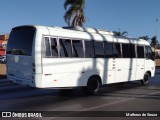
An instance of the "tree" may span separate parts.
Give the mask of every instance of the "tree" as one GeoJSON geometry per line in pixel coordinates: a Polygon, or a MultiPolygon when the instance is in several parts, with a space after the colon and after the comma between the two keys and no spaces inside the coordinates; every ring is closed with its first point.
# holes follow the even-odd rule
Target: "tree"
{"type": "Polygon", "coordinates": [[[154,47],[154,53],[155,51],[156,46],[158,43],[157,36],[153,36],[151,39],[151,46],[154,47]]]}
{"type": "Polygon", "coordinates": [[[124,31],[125,32],[121,32],[113,31],[114,35],[119,36],[127,36],[128,34],[128,32],[124,31]]]}
{"type": "Polygon", "coordinates": [[[85,0],[65,0],[64,7],[64,8],[66,11],[65,16],[64,14],[64,18],[65,22],[69,25],[67,26],[83,26],[86,21],[86,18],[84,14],[85,2],[85,0]]]}
{"type": "Polygon", "coordinates": [[[146,35],[147,36],[142,36],[138,38],[148,41],[150,38],[146,35]]]}

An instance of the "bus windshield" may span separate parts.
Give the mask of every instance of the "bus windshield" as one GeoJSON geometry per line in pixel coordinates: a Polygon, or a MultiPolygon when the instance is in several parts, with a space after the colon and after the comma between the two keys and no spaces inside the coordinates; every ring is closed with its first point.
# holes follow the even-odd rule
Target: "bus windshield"
{"type": "Polygon", "coordinates": [[[22,55],[31,56],[32,52],[32,46],[35,33],[35,29],[34,27],[30,27],[26,26],[28,27],[21,27],[13,28],[10,35],[8,42],[7,49],[7,54],[20,55],[22,55]]]}

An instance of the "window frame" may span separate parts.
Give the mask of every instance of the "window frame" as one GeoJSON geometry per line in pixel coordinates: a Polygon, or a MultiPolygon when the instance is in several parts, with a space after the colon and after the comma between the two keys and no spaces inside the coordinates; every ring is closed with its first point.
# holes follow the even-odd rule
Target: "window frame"
{"type": "Polygon", "coordinates": [[[104,58],[114,58],[114,54],[113,47],[114,42],[103,41],[104,47],[104,54],[105,54],[104,58]],[[111,48],[112,46],[111,50],[112,54],[110,55],[113,57],[106,57],[108,56],[107,53],[108,50],[105,48],[107,48],[107,44],[111,44],[112,45],[111,48]]]}
{"type": "Polygon", "coordinates": [[[43,36],[42,47],[42,56],[45,58],[59,58],[59,42],[57,37],[51,36],[45,36],[47,35],[43,36]],[[54,39],[56,39],[57,45],[58,55],[57,56],[53,56],[52,53],[51,42],[51,38],[54,39]],[[49,38],[49,48],[51,56],[50,54],[50,56],[46,56],[46,42],[45,38],[49,38]]]}
{"type": "Polygon", "coordinates": [[[135,44],[127,43],[121,43],[121,47],[122,51],[121,50],[122,58],[136,58],[135,44]],[[128,50],[127,51],[128,51],[127,56],[124,57],[124,51],[126,51],[126,50],[123,49],[123,45],[127,45],[128,49],[127,47],[128,50]],[[133,51],[133,49],[134,49],[134,50],[133,51]],[[135,53],[133,53],[133,52],[134,52],[135,53]],[[134,54],[134,57],[133,55],[134,54]]]}
{"type": "Polygon", "coordinates": [[[146,60],[147,59],[148,60],[152,60],[153,58],[153,52],[150,46],[144,46],[145,50],[144,52],[146,60]],[[147,54],[149,53],[148,50],[149,48],[151,52],[150,55],[151,53],[150,57],[146,56],[146,52],[147,54]],[[148,51],[146,51],[146,50],[147,50],[148,51]]]}
{"type": "Polygon", "coordinates": [[[58,58],[59,56],[59,40],[55,37],[50,37],[50,44],[51,56],[53,58],[58,58]],[[57,49],[58,53],[57,56],[53,56],[52,49],[51,39],[56,39],[57,45],[57,49]]]}
{"type": "Polygon", "coordinates": [[[59,58],[73,58],[72,53],[72,39],[70,38],[59,37],[59,58]],[[71,50],[71,56],[65,57],[67,56],[63,57],[60,56],[61,51],[60,47],[61,49],[61,45],[60,41],[61,39],[64,40],[70,40],[71,50]]]}
{"type": "MultiPolygon", "coordinates": [[[[122,44],[117,42],[113,42],[113,55],[114,55],[114,58],[122,58],[122,44]],[[119,46],[120,47],[120,57],[117,57],[115,56],[115,48],[114,47],[117,47],[114,45],[119,44],[120,46],[119,46]]],[[[119,52],[117,51],[117,52],[119,52]]],[[[117,49],[117,48],[116,48],[117,49]]],[[[119,53],[118,54],[119,54],[119,53]]]]}
{"type": "Polygon", "coordinates": [[[77,39],[72,38],[71,40],[72,52],[72,58],[85,58],[85,53],[84,48],[85,50],[84,45],[84,40],[82,39],[83,40],[77,39]],[[82,45],[82,47],[83,57],[75,57],[73,56],[74,50],[73,45],[73,41],[81,41],[82,45]]]}
{"type": "MultiPolygon", "coordinates": [[[[35,41],[36,37],[35,39],[36,32],[36,28],[32,26],[21,26],[13,28],[10,34],[10,35],[7,45],[6,54],[15,55],[30,56],[34,55],[33,54],[35,41]],[[10,40],[11,39],[13,40],[10,40]]],[[[6,47],[5,45],[4,47],[6,47]]]]}
{"type": "Polygon", "coordinates": [[[85,48],[84,54],[85,58],[95,58],[95,53],[94,40],[87,40],[85,41],[84,42],[84,50],[85,48]],[[86,57],[86,42],[91,42],[93,46],[93,57],[86,57]]]}
{"type": "Polygon", "coordinates": [[[52,56],[51,51],[50,38],[51,37],[46,36],[45,35],[43,40],[45,41],[43,41],[44,45],[44,57],[47,58],[51,58],[51,54],[52,56]],[[48,38],[49,44],[49,46],[50,56],[47,56],[46,53],[47,48],[46,45],[46,38],[48,38]]]}
{"type": "Polygon", "coordinates": [[[53,36],[47,35],[43,35],[42,44],[42,48],[41,53],[42,51],[42,57],[45,58],[85,58],[85,44],[83,43],[85,43],[84,39],[73,38],[65,37],[53,36]],[[71,41],[71,57],[61,57],[60,54],[60,39],[69,40],[71,41]],[[83,49],[82,47],[83,57],[74,57],[73,54],[74,51],[73,48],[74,50],[73,46],[73,42],[72,41],[76,40],[74,41],[78,40],[76,41],[81,41],[82,45],[83,49]],[[53,56],[51,46],[51,38],[54,39],[56,39],[57,43],[57,44],[58,50],[57,48],[58,52],[58,56],[56,57],[57,56],[53,56]],[[49,40],[49,48],[51,56],[46,56],[46,45],[45,38],[48,38],[49,40]]]}
{"type": "Polygon", "coordinates": [[[136,58],[139,59],[143,57],[138,57],[137,48],[140,47],[138,46],[143,47],[144,56],[143,58],[151,59],[152,58],[147,58],[145,53],[146,53],[145,47],[149,47],[151,46],[147,46],[139,44],[126,43],[122,43],[111,41],[113,42],[104,41],[100,41],[96,40],[98,41],[91,39],[93,40],[88,40],[75,38],[63,37],[59,37],[53,36],[45,35],[43,36],[42,47],[43,45],[42,50],[42,56],[46,58],[136,58]],[[60,39],[66,40],[70,40],[71,42],[71,56],[67,57],[61,57],[60,54],[60,39]],[[80,41],[81,41],[83,54],[83,57],[82,56],[82,55],[77,57],[73,56],[74,51],[75,53],[73,46],[73,41],[77,41],[75,40],[80,41]],[[129,56],[131,57],[123,57],[123,44],[128,45],[129,47],[128,49],[132,47],[134,47],[134,56],[132,55],[129,56]],[[103,44],[103,49],[102,47],[103,51],[102,49],[104,56],[102,57],[96,57],[95,53],[96,47],[95,49],[96,45],[95,47],[96,42],[99,42],[103,44]],[[86,42],[91,42],[93,47],[92,49],[93,55],[92,57],[86,57],[86,42]],[[57,43],[58,56],[53,56],[51,45],[51,40],[54,39],[55,39],[57,43]],[[48,38],[49,40],[49,45],[50,55],[52,56],[46,56],[46,43],[45,38],[48,38]],[[107,49],[107,44],[110,44],[112,48],[111,51],[112,52],[110,56],[107,57],[107,56],[106,52],[107,54],[106,47],[107,49]],[[116,53],[114,46],[115,48],[117,43],[118,44],[120,48],[119,47],[120,51],[119,57],[116,57],[115,53],[116,53]]]}
{"type": "Polygon", "coordinates": [[[105,58],[105,54],[104,41],[94,41],[94,54],[94,58],[105,58]],[[96,44],[95,43],[98,42],[102,44],[102,46],[103,50],[102,48],[103,53],[103,57],[96,57],[96,45],[95,47],[96,44]]]}
{"type": "Polygon", "coordinates": [[[139,59],[144,59],[145,57],[145,49],[144,45],[141,45],[137,44],[136,47],[136,58],[139,59]],[[138,57],[138,52],[137,48],[139,47],[143,47],[143,57],[138,57]]]}
{"type": "Polygon", "coordinates": [[[133,53],[134,51],[134,56],[129,57],[132,58],[136,58],[136,44],[134,44],[130,43],[130,48],[131,50],[132,48],[131,46],[135,46],[133,47],[134,49],[133,53]]]}

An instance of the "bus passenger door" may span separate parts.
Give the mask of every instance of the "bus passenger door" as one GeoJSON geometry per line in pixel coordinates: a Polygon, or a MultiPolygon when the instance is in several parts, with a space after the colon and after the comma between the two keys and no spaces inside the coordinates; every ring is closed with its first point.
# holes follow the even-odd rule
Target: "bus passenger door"
{"type": "Polygon", "coordinates": [[[135,51],[135,46],[134,44],[122,43],[119,47],[119,44],[117,43],[115,44],[115,48],[114,50],[116,54],[115,54],[116,56],[114,57],[118,57],[120,58],[116,58],[116,62],[115,77],[115,82],[122,82],[135,80],[136,68],[136,61],[135,56],[136,58],[135,51]],[[117,49],[117,53],[116,51],[117,49]]]}
{"type": "Polygon", "coordinates": [[[115,58],[112,57],[114,57],[113,48],[113,43],[105,42],[104,41],[105,51],[105,56],[106,58],[104,60],[104,71],[102,76],[103,82],[103,84],[107,84],[114,83],[115,70],[115,66],[116,62],[115,64],[115,58]]]}
{"type": "Polygon", "coordinates": [[[115,43],[113,48],[115,60],[115,75],[114,82],[116,83],[121,82],[128,81],[128,77],[129,67],[129,60],[127,59],[123,59],[122,57],[121,48],[121,44],[119,43],[115,43]]]}
{"type": "Polygon", "coordinates": [[[136,80],[140,80],[143,79],[144,73],[144,59],[137,59],[137,63],[136,76],[136,80]]]}
{"type": "Polygon", "coordinates": [[[108,58],[110,59],[105,59],[105,61],[104,66],[105,64],[104,69],[103,78],[102,76],[103,80],[103,84],[107,84],[114,83],[115,69],[115,59],[113,58],[108,58]]]}
{"type": "Polygon", "coordinates": [[[137,59],[136,72],[136,80],[140,80],[143,79],[144,74],[145,70],[145,65],[144,52],[144,46],[137,46],[137,59]]]}
{"type": "Polygon", "coordinates": [[[152,72],[151,73],[151,76],[154,76],[155,72],[155,67],[154,56],[150,46],[145,46],[145,58],[146,56],[145,61],[145,72],[148,71],[152,72]]]}

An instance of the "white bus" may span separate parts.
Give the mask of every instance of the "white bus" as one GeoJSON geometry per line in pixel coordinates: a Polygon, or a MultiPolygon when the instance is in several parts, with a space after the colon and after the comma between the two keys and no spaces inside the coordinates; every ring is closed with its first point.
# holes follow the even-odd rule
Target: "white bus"
{"type": "Polygon", "coordinates": [[[98,90],[100,85],[123,82],[139,80],[144,84],[148,84],[149,77],[153,77],[155,73],[155,64],[153,54],[150,46],[148,42],[144,40],[126,37],[122,37],[116,36],[111,32],[108,31],[89,28],[75,27],[65,28],[57,27],[35,26],[19,26],[12,29],[9,39],[7,47],[7,79],[19,84],[28,85],[33,87],[42,88],[54,87],[58,88],[71,87],[83,87],[88,94],[95,94],[98,90]]]}

